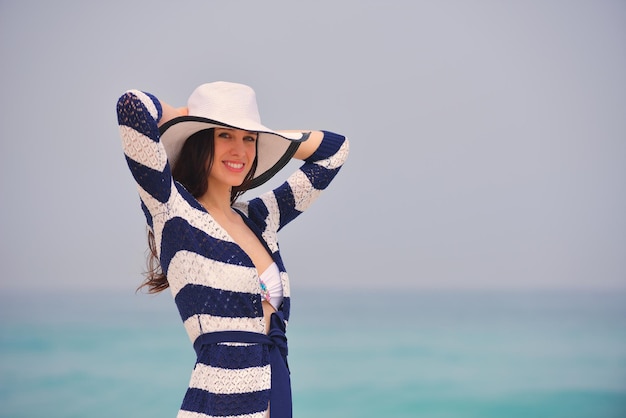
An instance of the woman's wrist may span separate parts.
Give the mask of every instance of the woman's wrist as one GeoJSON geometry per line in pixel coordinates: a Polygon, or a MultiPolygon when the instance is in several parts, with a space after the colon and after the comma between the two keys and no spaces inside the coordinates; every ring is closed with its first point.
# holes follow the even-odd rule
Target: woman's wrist
{"type": "Polygon", "coordinates": [[[307,140],[301,143],[293,157],[300,160],[305,160],[311,156],[318,148],[322,141],[324,136],[323,132],[319,131],[311,131],[309,136],[307,140]]]}

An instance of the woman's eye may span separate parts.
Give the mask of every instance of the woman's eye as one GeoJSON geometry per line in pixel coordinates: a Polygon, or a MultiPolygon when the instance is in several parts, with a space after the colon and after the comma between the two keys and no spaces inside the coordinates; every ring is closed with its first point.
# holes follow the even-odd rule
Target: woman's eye
{"type": "Polygon", "coordinates": [[[256,137],[252,136],[246,136],[245,139],[247,141],[253,142],[256,141],[256,137]]]}
{"type": "Polygon", "coordinates": [[[228,132],[222,132],[217,135],[221,138],[228,138],[230,136],[228,132]]]}

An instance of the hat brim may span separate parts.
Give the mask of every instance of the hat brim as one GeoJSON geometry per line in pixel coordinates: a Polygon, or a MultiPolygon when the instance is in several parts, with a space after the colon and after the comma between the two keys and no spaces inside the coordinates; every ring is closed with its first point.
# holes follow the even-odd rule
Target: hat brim
{"type": "Polygon", "coordinates": [[[302,142],[306,141],[310,134],[309,132],[283,133],[276,132],[254,122],[244,123],[245,126],[234,126],[198,116],[180,116],[165,123],[159,128],[161,141],[165,149],[170,165],[174,165],[186,140],[192,135],[200,131],[213,128],[222,128],[239,129],[258,133],[257,146],[257,167],[248,187],[251,189],[259,186],[266,182],[285,166],[291,159],[302,142]]]}

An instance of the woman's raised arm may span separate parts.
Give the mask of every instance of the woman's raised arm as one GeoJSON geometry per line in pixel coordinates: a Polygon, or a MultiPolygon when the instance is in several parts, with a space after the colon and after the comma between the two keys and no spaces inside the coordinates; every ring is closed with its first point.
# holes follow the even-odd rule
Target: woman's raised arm
{"type": "Polygon", "coordinates": [[[305,160],[311,156],[318,148],[322,141],[324,136],[323,132],[319,131],[293,130],[283,130],[279,131],[279,133],[309,132],[310,132],[309,138],[305,141],[301,143],[293,157],[300,160],[305,160]]]}

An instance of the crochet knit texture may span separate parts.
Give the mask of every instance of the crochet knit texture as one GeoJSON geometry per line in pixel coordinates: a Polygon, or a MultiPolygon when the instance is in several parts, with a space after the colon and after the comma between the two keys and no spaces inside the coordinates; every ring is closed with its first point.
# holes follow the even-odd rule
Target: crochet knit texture
{"type": "MultiPolygon", "coordinates": [[[[137,185],[147,223],[155,237],[159,259],[186,330],[192,343],[202,334],[220,331],[236,330],[265,333],[259,275],[251,259],[183,186],[173,180],[165,151],[160,141],[157,123],[162,115],[161,103],[151,94],[131,89],[119,99],[117,109],[123,148],[128,165],[137,185]]],[[[267,409],[271,387],[271,371],[267,346],[262,344],[220,343],[203,347],[198,356],[178,418],[219,417],[263,418],[267,409]]],[[[247,202],[239,202],[234,205],[248,225],[266,245],[279,269],[285,299],[279,308],[288,322],[291,302],[288,276],[279,252],[277,232],[306,209],[332,181],[348,155],[348,142],[343,136],[324,131],[324,139],[316,152],[279,187],[247,202]]]]}

